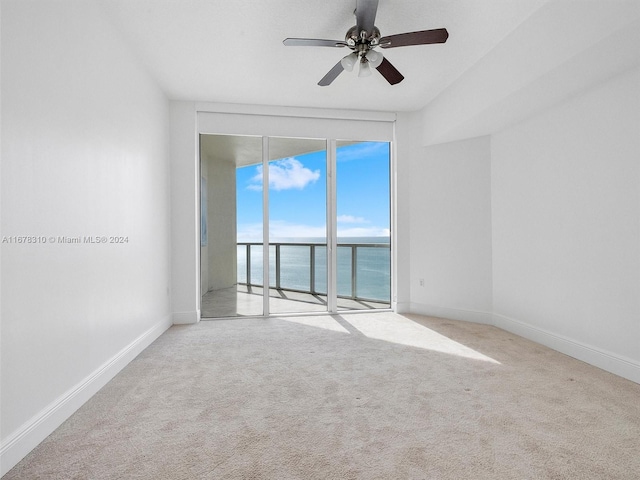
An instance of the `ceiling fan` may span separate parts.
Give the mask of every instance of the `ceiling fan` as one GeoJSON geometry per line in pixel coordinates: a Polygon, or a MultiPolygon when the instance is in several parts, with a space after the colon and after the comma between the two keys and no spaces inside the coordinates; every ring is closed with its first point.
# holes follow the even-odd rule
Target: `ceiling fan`
{"type": "Polygon", "coordinates": [[[384,49],[405,46],[441,43],[446,42],[449,34],[445,28],[418,31],[381,37],[379,29],[374,25],[379,0],[356,0],[356,8],[354,13],[356,18],[356,25],[348,30],[344,41],[300,38],[288,38],[283,41],[285,46],[299,46],[348,47],[353,51],[339,61],[317,84],[321,86],[326,86],[331,84],[343,70],[352,71],[355,65],[359,62],[359,76],[367,76],[371,74],[371,67],[376,68],[392,86],[404,80],[404,76],[379,52],[374,48],[379,47],[384,49]]]}

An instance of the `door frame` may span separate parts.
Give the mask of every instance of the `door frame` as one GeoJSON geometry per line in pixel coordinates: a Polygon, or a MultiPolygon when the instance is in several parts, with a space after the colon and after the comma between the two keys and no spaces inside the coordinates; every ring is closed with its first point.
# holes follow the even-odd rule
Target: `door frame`
{"type": "MultiPolygon", "coordinates": [[[[331,179],[328,183],[327,208],[327,235],[332,253],[327,257],[332,259],[328,266],[327,279],[329,285],[337,286],[336,262],[337,242],[334,233],[336,228],[335,153],[336,139],[348,139],[356,141],[380,141],[390,143],[390,171],[391,285],[391,310],[395,312],[397,304],[397,268],[396,237],[397,233],[395,135],[396,114],[386,112],[361,112],[337,111],[290,107],[262,107],[256,106],[195,104],[195,158],[196,162],[194,192],[196,218],[194,236],[195,256],[191,256],[195,262],[195,316],[194,321],[178,321],[173,323],[195,323],[201,320],[200,232],[200,134],[227,135],[249,135],[262,137],[264,143],[266,137],[278,137],[323,138],[327,141],[328,176],[331,172],[331,179]]],[[[337,313],[336,296],[328,293],[328,299],[333,299],[333,305],[328,305],[328,313],[337,313]]],[[[263,225],[263,241],[268,233],[268,222],[263,225]]],[[[269,310],[267,304],[262,316],[268,315],[269,310]]],[[[268,264],[262,273],[268,276],[268,264]]],[[[268,209],[268,202],[263,202],[263,209],[268,209]]],[[[268,262],[268,255],[263,255],[263,262],[268,262]]],[[[268,294],[263,301],[268,304],[268,294]]],[[[263,165],[265,151],[263,142],[263,165]]],[[[267,188],[262,191],[268,196],[267,188]]],[[[268,168],[263,171],[268,176],[268,168]]],[[[263,248],[268,248],[267,242],[263,248]]]]}

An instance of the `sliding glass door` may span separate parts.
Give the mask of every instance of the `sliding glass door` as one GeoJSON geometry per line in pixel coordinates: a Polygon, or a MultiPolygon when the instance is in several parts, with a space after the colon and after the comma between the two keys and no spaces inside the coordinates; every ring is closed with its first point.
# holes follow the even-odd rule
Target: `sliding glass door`
{"type": "Polygon", "coordinates": [[[327,207],[327,164],[326,141],[315,139],[269,138],[269,165],[268,169],[270,294],[269,311],[273,314],[299,312],[327,312],[327,207]]]}
{"type": "Polygon", "coordinates": [[[389,143],[297,138],[218,135],[201,135],[201,317],[209,318],[390,308],[391,284],[389,143]]]}
{"type": "Polygon", "coordinates": [[[263,199],[261,186],[256,189],[251,181],[262,164],[262,138],[249,136],[215,135],[202,135],[200,143],[200,244],[201,318],[215,318],[241,316],[258,316],[264,313],[262,294],[263,256],[262,236],[263,230],[263,199]]]}
{"type": "Polygon", "coordinates": [[[390,197],[390,159],[389,142],[360,142],[338,141],[336,150],[337,260],[337,289],[338,301],[337,306],[339,310],[362,310],[390,308],[391,288],[390,197]]]}

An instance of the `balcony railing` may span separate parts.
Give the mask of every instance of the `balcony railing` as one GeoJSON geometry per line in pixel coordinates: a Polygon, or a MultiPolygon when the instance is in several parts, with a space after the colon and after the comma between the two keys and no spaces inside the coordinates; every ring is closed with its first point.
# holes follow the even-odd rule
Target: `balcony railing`
{"type": "MultiPolygon", "coordinates": [[[[390,303],[390,243],[338,243],[338,297],[356,300],[390,303]]],[[[327,278],[326,243],[280,243],[270,243],[270,287],[278,290],[291,291],[316,295],[326,295],[327,278]]],[[[263,287],[262,264],[262,243],[238,242],[238,284],[250,286],[263,287]],[[244,262],[242,262],[242,251],[244,251],[244,262]]]]}

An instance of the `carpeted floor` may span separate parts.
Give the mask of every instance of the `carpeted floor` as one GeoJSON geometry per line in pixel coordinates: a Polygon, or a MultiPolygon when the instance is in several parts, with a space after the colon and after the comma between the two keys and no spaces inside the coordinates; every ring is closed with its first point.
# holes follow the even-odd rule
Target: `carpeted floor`
{"type": "Polygon", "coordinates": [[[360,314],[274,319],[221,320],[171,328],[57,430],[3,478],[6,479],[434,479],[640,479],[640,386],[493,327],[439,319],[389,313],[360,314]]]}

